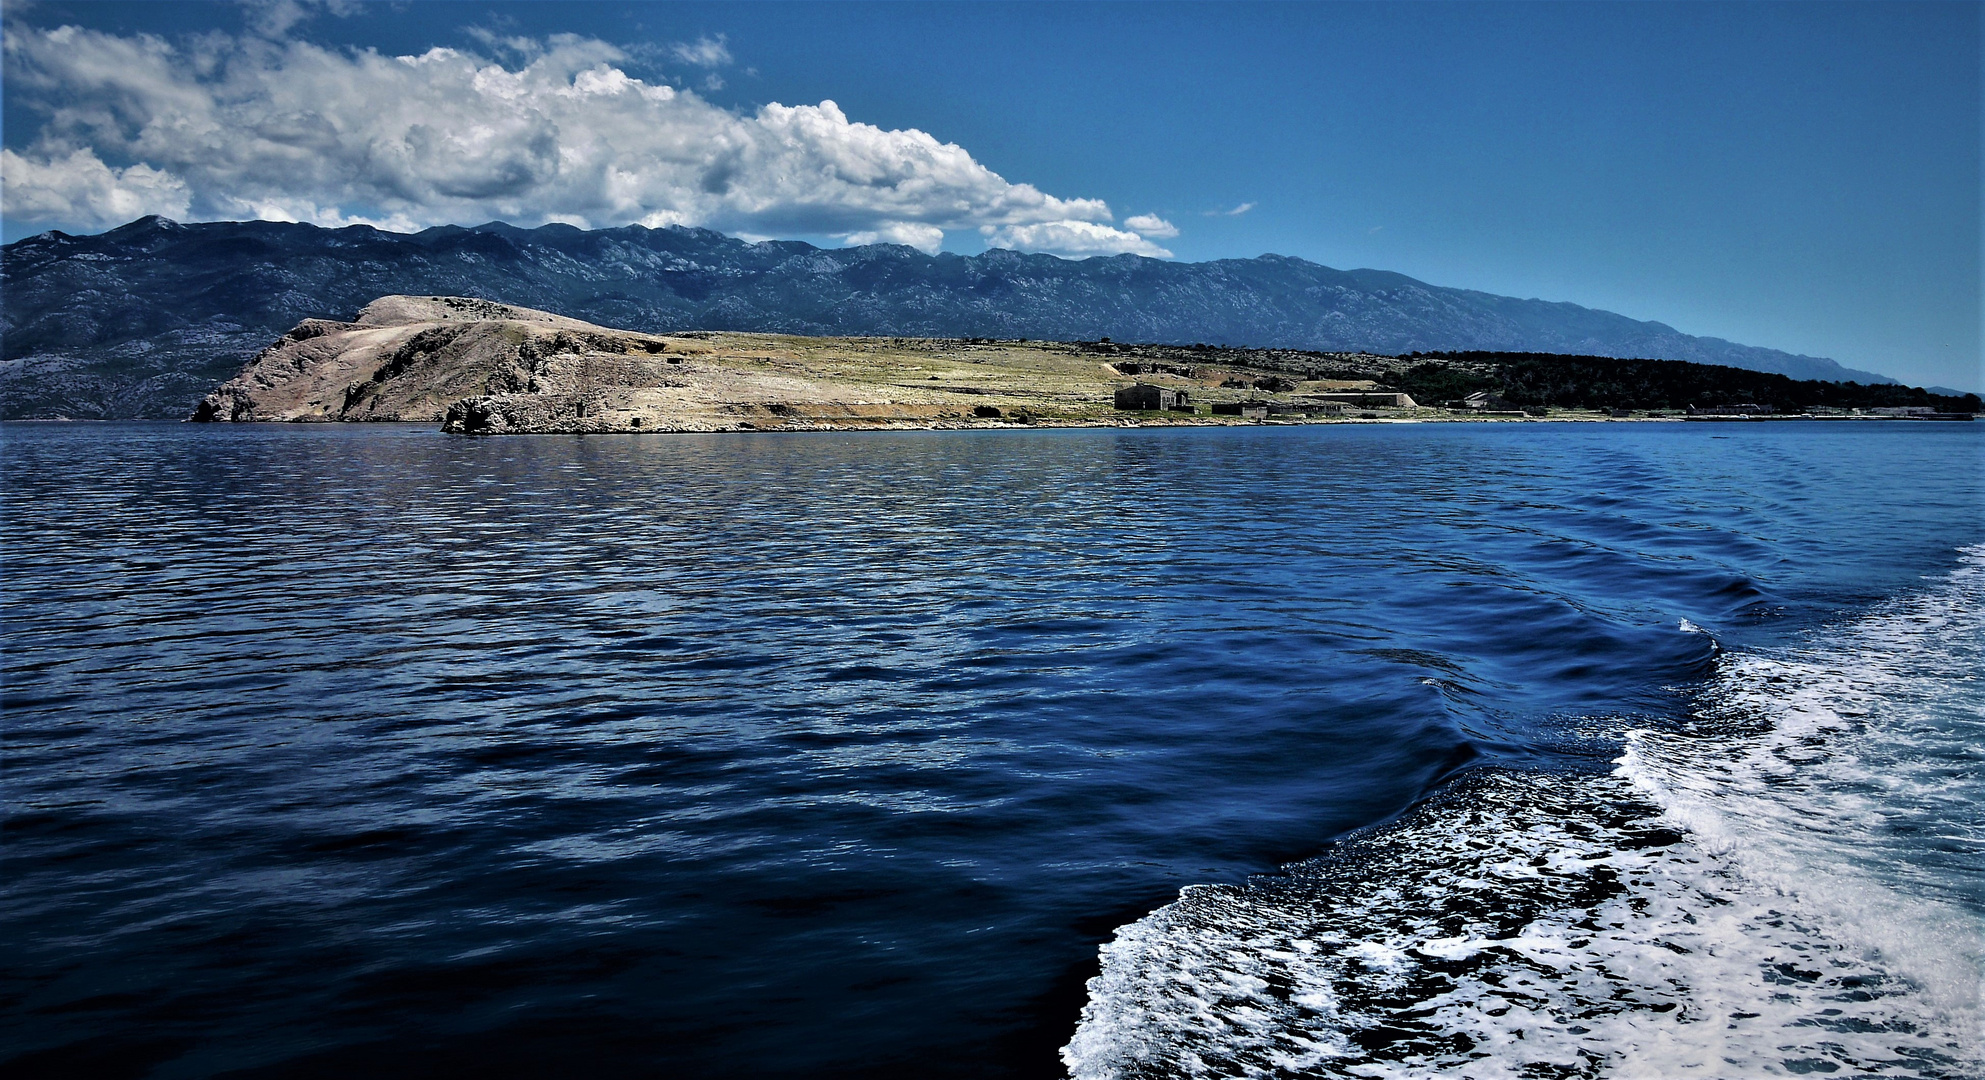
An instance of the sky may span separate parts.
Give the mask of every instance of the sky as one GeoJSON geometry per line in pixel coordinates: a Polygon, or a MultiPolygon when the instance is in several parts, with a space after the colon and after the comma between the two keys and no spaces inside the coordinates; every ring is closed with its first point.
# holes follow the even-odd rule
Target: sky
{"type": "Polygon", "coordinates": [[[650,4],[440,2],[78,3],[4,1],[0,218],[8,241],[49,228],[91,233],[155,211],[184,221],[264,217],[410,230],[441,223],[687,224],[832,246],[885,241],[970,254],[995,246],[1077,257],[1124,252],[1189,261],[1283,253],[1342,268],[1377,267],[1443,285],[1599,307],[1696,333],[1819,356],[1922,384],[1985,389],[1981,358],[1981,5],[1976,3],[650,4]]]}

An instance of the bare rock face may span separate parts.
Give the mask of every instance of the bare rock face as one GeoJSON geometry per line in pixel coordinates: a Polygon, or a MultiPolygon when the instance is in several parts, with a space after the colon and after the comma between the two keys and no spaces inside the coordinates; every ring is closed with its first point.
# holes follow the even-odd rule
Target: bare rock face
{"type": "Polygon", "coordinates": [[[305,319],[200,402],[191,419],[198,421],[442,421],[454,403],[470,397],[503,394],[582,396],[612,385],[667,385],[669,378],[662,355],[670,351],[670,341],[658,336],[614,330],[536,310],[461,297],[387,296],[368,304],[352,323],[305,319]]]}

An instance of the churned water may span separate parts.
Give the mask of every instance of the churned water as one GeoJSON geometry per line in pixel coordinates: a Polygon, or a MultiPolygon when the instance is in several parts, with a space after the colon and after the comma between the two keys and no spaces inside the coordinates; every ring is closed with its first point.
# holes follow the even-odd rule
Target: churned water
{"type": "Polygon", "coordinates": [[[1985,424],[1378,425],[1271,429],[463,439],[405,426],[7,425],[4,429],[4,798],[0,835],[0,1067],[15,1076],[1430,1076],[1979,1076],[1985,900],[1985,424]]]}

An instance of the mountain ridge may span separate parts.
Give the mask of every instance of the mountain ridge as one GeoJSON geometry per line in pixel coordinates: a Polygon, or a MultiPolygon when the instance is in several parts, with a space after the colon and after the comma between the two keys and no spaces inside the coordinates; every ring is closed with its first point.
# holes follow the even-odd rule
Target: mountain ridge
{"type": "Polygon", "coordinates": [[[849,336],[1147,341],[1382,353],[1474,349],[1688,360],[1810,379],[1895,382],[1824,359],[1684,334],[1667,325],[1574,305],[1430,285],[1394,271],[1332,268],[1284,254],[1183,264],[1125,254],[1075,261],[996,248],[973,257],[884,244],[826,250],[797,240],[751,242],[699,228],[449,225],[409,234],[275,222],[180,223],[150,216],[90,237],[48,232],[0,248],[1,418],[180,416],[275,337],[306,318],[345,319],[382,294],[456,295],[567,313],[585,321],[643,333],[718,330],[849,336]]]}

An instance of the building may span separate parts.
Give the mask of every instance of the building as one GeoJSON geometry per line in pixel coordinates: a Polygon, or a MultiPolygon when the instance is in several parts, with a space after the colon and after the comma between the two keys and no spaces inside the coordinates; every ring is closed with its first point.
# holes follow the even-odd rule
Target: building
{"type": "Polygon", "coordinates": [[[1268,417],[1269,407],[1267,402],[1221,402],[1211,405],[1212,413],[1218,415],[1232,415],[1247,419],[1262,419],[1268,417]]]}
{"type": "Polygon", "coordinates": [[[1189,395],[1187,391],[1141,383],[1117,389],[1114,398],[1115,408],[1125,410],[1170,410],[1189,406],[1189,395]]]}
{"type": "Polygon", "coordinates": [[[1459,403],[1460,408],[1475,410],[1489,410],[1504,411],[1513,410],[1517,407],[1499,394],[1485,390],[1470,394],[1459,403]]]}

